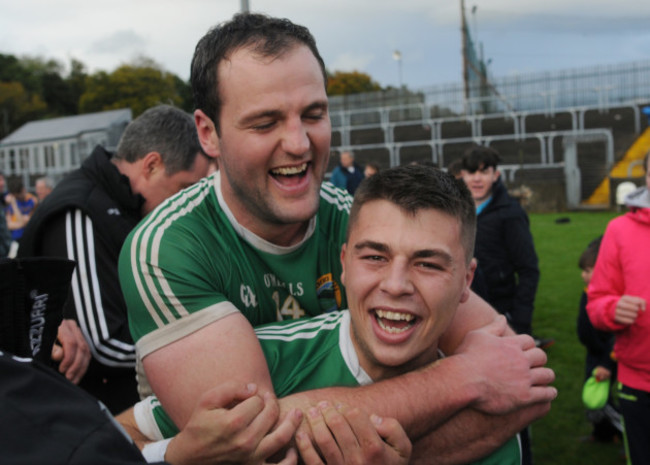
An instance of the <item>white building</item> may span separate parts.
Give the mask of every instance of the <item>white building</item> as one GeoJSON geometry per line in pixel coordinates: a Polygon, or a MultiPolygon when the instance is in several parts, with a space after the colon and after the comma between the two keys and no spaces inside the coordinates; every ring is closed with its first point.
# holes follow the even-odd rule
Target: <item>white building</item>
{"type": "Polygon", "coordinates": [[[48,176],[55,180],[61,179],[63,175],[80,166],[82,162],[92,151],[96,145],[101,145],[110,151],[115,149],[125,127],[132,119],[132,111],[128,109],[123,109],[29,122],[24,125],[0,141],[0,169],[7,176],[22,176],[26,187],[31,185],[30,180],[42,176],[48,176]]]}

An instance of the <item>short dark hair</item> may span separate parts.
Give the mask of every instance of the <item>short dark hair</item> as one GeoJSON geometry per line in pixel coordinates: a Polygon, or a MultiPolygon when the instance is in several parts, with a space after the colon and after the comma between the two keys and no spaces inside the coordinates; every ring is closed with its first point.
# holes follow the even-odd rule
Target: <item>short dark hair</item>
{"type": "Polygon", "coordinates": [[[467,171],[473,173],[481,169],[492,167],[496,169],[500,161],[500,155],[496,150],[490,147],[475,145],[466,150],[462,158],[462,169],[467,171]]]}
{"type": "Polygon", "coordinates": [[[299,45],[306,45],[316,58],[322,70],[325,87],[328,83],[324,62],[319,53],[314,38],[306,27],[294,24],[290,20],[270,17],[266,15],[254,13],[237,13],[232,19],[211,28],[198,42],[192,59],[190,79],[196,108],[201,110],[214,122],[216,131],[220,136],[220,126],[219,115],[221,103],[218,87],[218,66],[222,61],[227,59],[237,50],[244,47],[251,47],[254,52],[262,57],[277,57],[299,45]]]}
{"type": "Polygon", "coordinates": [[[589,243],[587,247],[582,253],[579,259],[578,264],[579,268],[583,270],[594,267],[596,263],[600,245],[602,240],[602,235],[589,243]]]}
{"type": "Polygon", "coordinates": [[[16,177],[10,178],[7,183],[7,188],[9,193],[13,195],[17,195],[21,194],[24,189],[24,184],[21,178],[16,177]]]}
{"type": "Polygon", "coordinates": [[[166,174],[171,175],[181,171],[186,171],[191,169],[199,153],[205,155],[198,139],[198,134],[192,116],[184,111],[169,105],[158,105],[147,110],[128,124],[120,140],[113,158],[124,160],[129,163],[133,163],[152,151],[160,154],[165,167],[166,174]]]}
{"type": "Polygon", "coordinates": [[[470,192],[462,180],[458,180],[451,175],[435,167],[423,165],[405,165],[384,170],[371,177],[364,179],[356,191],[350,213],[348,227],[348,235],[358,217],[360,209],[368,202],[376,200],[386,200],[396,205],[409,214],[415,215],[419,210],[432,209],[438,210],[458,219],[461,229],[461,240],[465,250],[467,263],[471,261],[473,254],[476,229],[476,218],[475,205],[470,192]]]}

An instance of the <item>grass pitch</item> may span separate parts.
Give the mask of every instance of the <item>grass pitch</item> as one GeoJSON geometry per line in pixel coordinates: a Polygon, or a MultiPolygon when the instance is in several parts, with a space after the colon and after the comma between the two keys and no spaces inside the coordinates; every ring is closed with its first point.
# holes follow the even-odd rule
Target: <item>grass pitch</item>
{"type": "Polygon", "coordinates": [[[533,331],[537,336],[554,338],[556,343],[547,350],[550,366],[556,373],[555,385],[559,391],[558,398],[554,401],[550,414],[532,425],[532,440],[535,465],[621,465],[625,463],[622,457],[622,445],[589,443],[579,440],[591,433],[591,425],[587,422],[581,400],[581,392],[583,381],[585,350],[577,338],[576,325],[580,295],[584,287],[577,264],[580,255],[590,241],[603,233],[609,220],[623,213],[613,212],[576,212],[555,214],[530,214],[531,226],[540,265],[541,278],[536,298],[533,326],[533,331]]]}

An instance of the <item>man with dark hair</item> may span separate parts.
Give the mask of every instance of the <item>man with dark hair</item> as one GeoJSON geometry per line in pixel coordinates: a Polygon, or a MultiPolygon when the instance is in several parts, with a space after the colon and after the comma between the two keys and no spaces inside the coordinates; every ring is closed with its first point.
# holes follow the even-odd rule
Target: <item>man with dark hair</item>
{"type": "Polygon", "coordinates": [[[462,176],[473,196],[477,211],[477,230],[476,257],[487,281],[488,302],[507,317],[509,323],[518,334],[532,334],[532,320],[535,296],[539,279],[538,261],[530,231],[528,216],[516,200],[510,197],[502,181],[498,170],[499,154],[490,147],[476,146],[467,151],[462,161],[462,176]]]}
{"type": "Polygon", "coordinates": [[[9,193],[5,196],[6,208],[5,213],[7,226],[11,233],[12,241],[18,242],[22,238],[25,228],[32,216],[38,204],[38,199],[26,190],[22,180],[18,178],[12,178],[8,184],[8,189],[9,193]]]}
{"type": "Polygon", "coordinates": [[[117,266],[119,251],[127,235],[143,217],[169,196],[194,183],[207,174],[209,160],[202,152],[191,116],[183,111],[167,105],[162,105],[147,110],[127,126],[114,155],[98,146],[80,168],[65,178],[44,201],[28,224],[18,252],[19,257],[42,256],[61,256],[77,261],[70,296],[64,308],[64,321],[60,327],[59,338],[63,347],[56,346],[52,356],[62,358],[59,368],[67,377],[104,402],[115,414],[138,400],[135,376],[135,348],[129,332],[125,303],[120,289],[117,266]],[[88,348],[92,357],[89,364],[88,348]]]}
{"type": "MultiPolygon", "coordinates": [[[[471,192],[475,203],[477,215],[476,256],[479,270],[484,279],[487,301],[507,318],[509,324],[517,333],[532,335],[532,320],[535,296],[539,279],[538,261],[529,227],[529,220],[526,213],[517,201],[510,197],[500,177],[500,173],[497,168],[500,158],[498,152],[490,147],[474,146],[466,151],[462,160],[461,176],[471,192]]],[[[532,454],[527,430],[522,430],[522,439],[524,450],[524,465],[532,464],[532,454]]],[[[536,339],[536,345],[546,347],[554,341],[536,339]]]]}
{"type": "MultiPolygon", "coordinates": [[[[139,225],[128,238],[120,257],[120,279],[129,309],[129,321],[147,379],[174,422],[183,430],[200,395],[226,378],[255,384],[272,392],[271,375],[252,326],[283,319],[317,314],[347,307],[339,256],[345,234],[351,198],[323,180],[328,163],[331,135],[324,65],[309,30],[288,21],[257,14],[241,14],[211,30],[199,42],[193,59],[191,80],[198,109],[194,112],[199,138],[206,153],[219,159],[219,172],[178,196],[139,225]]],[[[546,358],[529,337],[492,335],[485,331],[467,331],[493,323],[497,315],[473,294],[460,306],[440,342],[445,353],[458,353],[418,371],[367,386],[309,391],[279,399],[283,411],[298,406],[307,410],[319,400],[355,404],[365,411],[399,419],[411,437],[418,438],[415,451],[424,457],[434,451],[441,460],[473,458],[491,452],[524,425],[546,413],[557,391],[548,385],[553,379],[552,371],[542,366],[546,358]]]]}
{"type": "MultiPolygon", "coordinates": [[[[476,219],[472,198],[465,185],[435,167],[408,165],[389,169],[364,182],[358,190],[351,208],[345,244],[341,252],[342,276],[348,295],[349,309],[298,320],[286,320],[257,327],[256,332],[269,366],[275,392],[280,396],[322,387],[367,385],[422,368],[443,356],[438,349],[438,342],[461,302],[469,298],[469,288],[475,264],[473,253],[476,219]]],[[[172,436],[178,432],[155,398],[146,398],[135,407],[132,420],[155,441],[172,436]]],[[[386,454],[370,463],[408,463],[410,448],[403,434],[393,431],[389,436],[384,433],[386,454]]],[[[513,437],[498,451],[478,463],[520,464],[520,451],[517,438],[513,437]]],[[[299,436],[297,444],[303,458],[313,455],[309,442],[299,436]]],[[[332,406],[325,406],[320,409],[323,415],[328,416],[332,406]]],[[[320,421],[308,416],[309,423],[318,425],[320,421]]]]}

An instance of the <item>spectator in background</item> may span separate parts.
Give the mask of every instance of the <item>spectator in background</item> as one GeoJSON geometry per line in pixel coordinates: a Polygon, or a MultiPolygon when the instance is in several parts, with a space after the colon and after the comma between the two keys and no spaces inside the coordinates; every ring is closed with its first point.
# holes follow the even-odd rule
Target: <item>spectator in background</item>
{"type": "Polygon", "coordinates": [[[6,208],[6,219],[7,225],[11,233],[12,240],[18,242],[22,237],[25,227],[29,221],[38,203],[38,199],[26,190],[22,181],[18,178],[14,178],[9,183],[9,193],[5,196],[6,208]]]}
{"type": "Polygon", "coordinates": [[[353,196],[356,189],[364,177],[363,169],[354,161],[354,155],[350,152],[346,151],[341,153],[340,158],[340,163],[333,169],[330,181],[336,186],[345,189],[353,196]]]}
{"type": "Polygon", "coordinates": [[[507,317],[509,323],[518,334],[532,334],[532,320],[535,296],[539,279],[538,261],[530,229],[528,216],[519,203],[510,197],[500,178],[500,173],[497,168],[500,156],[492,147],[474,146],[467,151],[462,160],[462,178],[472,193],[477,211],[477,239],[475,255],[485,276],[488,289],[488,302],[507,317]]]}
{"type": "Polygon", "coordinates": [[[39,202],[42,202],[52,191],[54,187],[54,183],[52,179],[46,176],[37,179],[35,183],[35,192],[39,202]]]}
{"type": "Polygon", "coordinates": [[[610,221],[603,237],[593,274],[588,289],[587,313],[595,328],[615,333],[615,352],[618,364],[617,370],[619,404],[625,428],[624,435],[628,453],[628,463],[638,465],[650,463],[650,316],[647,311],[647,305],[650,298],[649,278],[650,274],[650,248],[648,244],[650,233],[650,152],[644,160],[646,186],[640,187],[625,198],[625,204],[630,210],[625,214],[610,221]]]}
{"type": "Polygon", "coordinates": [[[138,401],[135,372],[135,350],[128,326],[126,306],[120,287],[117,268],[119,252],[126,237],[140,220],[168,197],[204,177],[208,170],[209,160],[201,151],[192,117],[183,111],[167,105],[160,105],[146,111],[128,125],[121,138],[115,155],[98,146],[80,168],[62,180],[36,211],[26,230],[18,252],[19,257],[44,256],[59,256],[71,258],[77,262],[70,295],[64,307],[64,319],[59,331],[63,352],[55,346],[55,357],[63,357],[58,369],[68,378],[102,401],[114,414],[138,401]],[[88,349],[93,356],[89,361],[88,349]]]}
{"type": "Polygon", "coordinates": [[[7,193],[6,180],[4,174],[4,172],[0,171],[0,201],[3,207],[5,206],[5,198],[8,192],[7,193]]]}
{"type": "Polygon", "coordinates": [[[365,165],[364,172],[364,178],[368,178],[379,172],[380,172],[380,168],[378,164],[370,162],[365,165]]]}
{"type": "MultiPolygon", "coordinates": [[[[532,335],[532,320],[535,296],[539,279],[538,261],[530,229],[528,216],[518,202],[510,197],[500,178],[500,173],[497,168],[500,157],[494,149],[477,145],[468,149],[462,159],[462,179],[467,184],[476,205],[477,225],[475,256],[486,286],[487,301],[507,318],[510,325],[517,333],[532,335]]],[[[532,465],[532,453],[529,430],[521,430],[523,465],[532,465]]],[[[537,346],[543,348],[547,347],[554,341],[534,338],[537,346]]]]}
{"type": "Polygon", "coordinates": [[[6,257],[8,255],[11,245],[11,234],[7,226],[6,215],[4,214],[5,210],[6,180],[5,182],[4,172],[0,171],[0,205],[2,208],[2,215],[0,215],[0,258],[6,257]]]}
{"type": "MultiPolygon", "coordinates": [[[[616,378],[616,363],[613,357],[614,337],[613,333],[595,329],[589,319],[587,312],[587,290],[597,258],[602,236],[591,242],[580,256],[578,264],[582,271],[581,275],[585,285],[585,289],[581,295],[577,323],[577,333],[580,341],[587,349],[585,364],[585,381],[593,375],[600,382],[616,378]]],[[[622,427],[619,414],[610,395],[606,405],[601,410],[587,410],[587,418],[594,427],[588,440],[598,442],[610,442],[620,437],[622,427]]]]}

